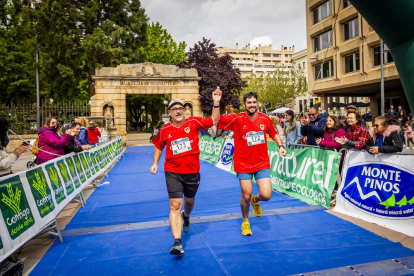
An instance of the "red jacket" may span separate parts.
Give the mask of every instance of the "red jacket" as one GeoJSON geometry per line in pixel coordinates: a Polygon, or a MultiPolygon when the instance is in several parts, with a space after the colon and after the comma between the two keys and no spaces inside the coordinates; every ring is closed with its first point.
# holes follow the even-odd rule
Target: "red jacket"
{"type": "Polygon", "coordinates": [[[87,129],[88,135],[88,140],[90,144],[96,143],[99,142],[98,136],[101,137],[101,134],[98,128],[94,127],[95,128],[89,128],[87,129]]]}

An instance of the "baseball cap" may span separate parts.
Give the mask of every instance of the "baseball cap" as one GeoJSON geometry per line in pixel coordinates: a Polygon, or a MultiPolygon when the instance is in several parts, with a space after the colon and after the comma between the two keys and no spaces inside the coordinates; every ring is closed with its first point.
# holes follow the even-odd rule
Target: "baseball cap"
{"type": "Polygon", "coordinates": [[[169,109],[173,108],[171,107],[178,104],[184,107],[184,103],[179,99],[173,99],[169,102],[168,109],[169,109]]]}

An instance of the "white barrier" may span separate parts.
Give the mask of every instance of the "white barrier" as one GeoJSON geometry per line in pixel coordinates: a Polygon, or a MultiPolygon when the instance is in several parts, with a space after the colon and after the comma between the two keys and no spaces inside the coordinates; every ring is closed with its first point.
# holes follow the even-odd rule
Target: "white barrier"
{"type": "Polygon", "coordinates": [[[61,238],[55,219],[62,210],[74,199],[80,197],[80,202],[84,202],[82,192],[83,188],[90,183],[93,183],[95,178],[101,174],[106,173],[106,169],[119,159],[123,152],[122,143],[119,137],[107,143],[99,146],[89,151],[85,151],[77,154],[73,153],[60,157],[26,171],[0,178],[0,262],[38,234],[55,228],[56,234],[61,238]]]}

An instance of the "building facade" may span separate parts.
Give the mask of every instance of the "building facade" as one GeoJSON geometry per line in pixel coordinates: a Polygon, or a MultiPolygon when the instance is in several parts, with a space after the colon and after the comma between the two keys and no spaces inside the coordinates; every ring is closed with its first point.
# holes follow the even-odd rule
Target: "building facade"
{"type": "MultiPolygon", "coordinates": [[[[380,38],[353,6],[349,0],[306,0],[307,43],[308,49],[307,59],[308,63],[308,79],[309,91],[314,95],[320,98],[322,109],[326,109],[331,100],[335,101],[342,98],[344,103],[356,101],[369,102],[373,115],[378,115],[380,111],[380,83],[381,77],[380,54],[380,38]]],[[[385,103],[386,111],[391,104],[396,107],[400,105],[407,110],[408,106],[398,73],[390,53],[386,51],[384,57],[385,103]]]]}
{"type": "Polygon", "coordinates": [[[239,68],[243,78],[251,74],[274,74],[276,69],[284,68],[288,69],[292,67],[291,60],[295,52],[295,47],[285,47],[282,45],[280,50],[274,50],[271,45],[267,46],[259,46],[252,49],[249,43],[246,47],[240,48],[237,43],[235,49],[228,47],[218,47],[217,50],[219,54],[228,54],[233,57],[233,64],[235,68],[239,68]]]}

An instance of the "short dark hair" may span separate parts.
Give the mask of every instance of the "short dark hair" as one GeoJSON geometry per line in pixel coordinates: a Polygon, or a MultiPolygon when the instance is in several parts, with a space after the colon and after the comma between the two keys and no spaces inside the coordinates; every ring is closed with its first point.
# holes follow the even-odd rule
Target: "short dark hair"
{"type": "Polygon", "coordinates": [[[70,129],[74,128],[79,125],[79,126],[83,126],[78,122],[74,122],[76,123],[71,124],[70,129]]]}
{"type": "Polygon", "coordinates": [[[251,91],[247,92],[243,95],[243,102],[245,103],[247,99],[253,97],[257,100],[258,100],[258,96],[257,92],[251,91]]]}
{"type": "Polygon", "coordinates": [[[317,112],[315,113],[319,113],[318,109],[315,107],[313,106],[308,109],[309,110],[313,109],[317,112]]]}

